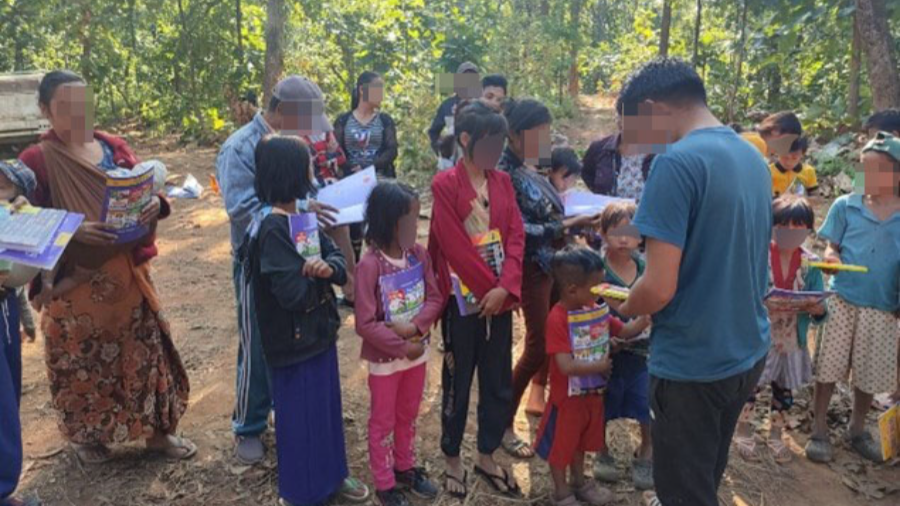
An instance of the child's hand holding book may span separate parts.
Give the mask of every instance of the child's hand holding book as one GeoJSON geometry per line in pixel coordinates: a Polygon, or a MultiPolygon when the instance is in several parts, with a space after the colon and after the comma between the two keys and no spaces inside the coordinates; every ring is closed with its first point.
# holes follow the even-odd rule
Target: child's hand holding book
{"type": "Polygon", "coordinates": [[[302,272],[303,276],[323,279],[327,279],[332,277],[334,273],[334,269],[322,259],[317,258],[315,259],[306,260],[303,265],[302,272]]]}
{"type": "Polygon", "coordinates": [[[419,337],[419,330],[412,322],[386,322],[385,325],[396,333],[400,337],[406,340],[411,340],[419,337]]]}

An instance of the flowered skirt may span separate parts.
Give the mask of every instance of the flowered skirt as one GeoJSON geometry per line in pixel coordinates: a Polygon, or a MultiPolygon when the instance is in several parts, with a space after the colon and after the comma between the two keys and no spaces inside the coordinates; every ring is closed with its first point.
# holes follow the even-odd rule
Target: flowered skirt
{"type": "Polygon", "coordinates": [[[59,415],[59,427],[65,437],[77,444],[118,443],[149,437],[156,431],[172,434],[186,409],[189,395],[189,382],[181,361],[171,339],[168,323],[161,314],[147,264],[135,266],[129,254],[119,254],[95,272],[90,281],[52,301],[42,314],[42,329],[46,342],[45,357],[51,389],[52,403],[59,415]]]}

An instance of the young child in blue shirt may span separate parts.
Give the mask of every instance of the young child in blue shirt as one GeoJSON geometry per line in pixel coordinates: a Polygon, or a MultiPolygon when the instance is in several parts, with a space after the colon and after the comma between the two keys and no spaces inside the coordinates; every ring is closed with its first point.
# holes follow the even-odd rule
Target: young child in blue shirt
{"type": "Polygon", "coordinates": [[[854,450],[866,459],[876,462],[882,462],[881,445],[866,431],[865,418],[875,394],[894,390],[897,385],[897,361],[900,332],[897,319],[900,308],[900,224],[900,139],[882,131],[863,148],[864,194],[855,193],[838,198],[833,205],[818,235],[830,243],[824,255],[825,262],[861,265],[868,268],[868,273],[837,272],[831,280],[831,287],[838,294],[829,301],[829,315],[815,358],[816,384],[813,409],[814,417],[813,434],[806,447],[807,458],[816,462],[830,462],[834,456],[828,435],[827,412],[835,382],[846,380],[851,370],[854,390],[854,406],[846,438],[854,450]]]}

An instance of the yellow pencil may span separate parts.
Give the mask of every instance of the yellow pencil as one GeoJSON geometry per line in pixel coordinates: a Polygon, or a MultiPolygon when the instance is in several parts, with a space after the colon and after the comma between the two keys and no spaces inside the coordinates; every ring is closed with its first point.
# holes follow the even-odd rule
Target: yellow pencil
{"type": "Polygon", "coordinates": [[[841,271],[861,273],[868,273],[868,268],[864,266],[845,264],[836,264],[824,262],[810,262],[808,266],[825,270],[841,271]]]}

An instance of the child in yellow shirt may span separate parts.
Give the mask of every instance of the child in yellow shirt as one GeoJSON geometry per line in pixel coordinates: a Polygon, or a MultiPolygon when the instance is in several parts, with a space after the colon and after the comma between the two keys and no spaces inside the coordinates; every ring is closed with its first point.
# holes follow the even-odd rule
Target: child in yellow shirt
{"type": "Polygon", "coordinates": [[[777,156],[777,162],[770,164],[770,169],[772,180],[773,196],[777,197],[786,193],[814,196],[818,188],[816,169],[812,166],[803,162],[809,146],[808,138],[804,136],[794,141],[790,148],[790,153],[777,156]]]}

